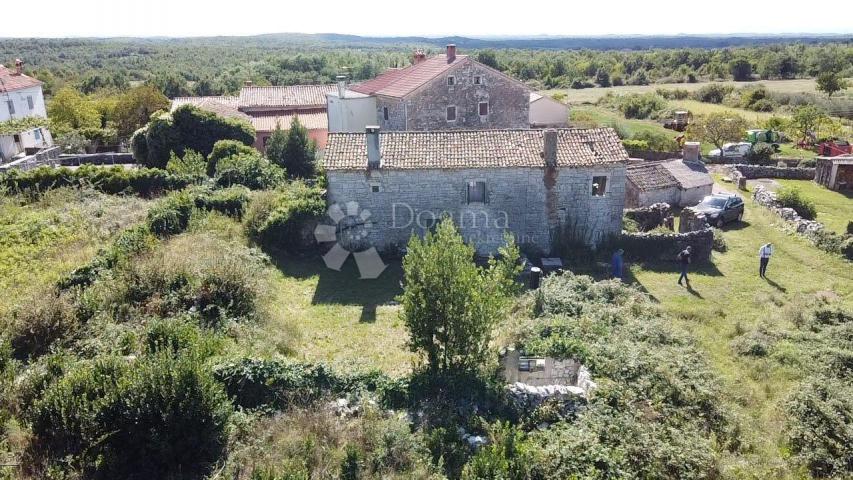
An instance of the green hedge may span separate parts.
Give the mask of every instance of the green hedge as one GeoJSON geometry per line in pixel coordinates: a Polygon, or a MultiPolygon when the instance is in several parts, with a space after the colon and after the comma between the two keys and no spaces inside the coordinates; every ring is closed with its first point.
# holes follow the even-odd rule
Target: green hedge
{"type": "Polygon", "coordinates": [[[60,168],[42,167],[30,171],[12,170],[0,176],[0,188],[4,187],[13,193],[38,193],[57,188],[90,186],[97,190],[107,194],[130,193],[148,197],[169,191],[182,189],[194,182],[192,177],[170,174],[164,170],[144,168],[135,170],[127,169],[118,166],[108,168],[86,165],[74,170],[64,167],[60,168]]]}
{"type": "Polygon", "coordinates": [[[322,193],[319,189],[306,186],[300,183],[294,183],[275,193],[266,193],[255,201],[247,214],[247,228],[250,238],[265,247],[291,252],[303,250],[307,247],[303,234],[303,228],[309,223],[320,218],[324,215],[326,206],[322,193]]]}
{"type": "Polygon", "coordinates": [[[285,182],[286,174],[284,169],[271,163],[256,152],[248,154],[239,154],[222,159],[217,162],[215,178],[217,185],[225,187],[236,185],[242,185],[255,190],[273,188],[285,182]]]}

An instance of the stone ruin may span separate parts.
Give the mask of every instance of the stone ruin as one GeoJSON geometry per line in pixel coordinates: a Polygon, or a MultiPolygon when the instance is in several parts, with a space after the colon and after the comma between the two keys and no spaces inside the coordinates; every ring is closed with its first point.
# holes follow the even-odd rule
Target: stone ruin
{"type": "Polygon", "coordinates": [[[679,233],[685,233],[699,231],[708,229],[710,226],[705,215],[690,207],[682,209],[679,219],[679,233]]]}
{"type": "Polygon", "coordinates": [[[596,386],[588,369],[575,359],[561,360],[549,357],[538,357],[523,355],[519,350],[509,349],[500,357],[507,386],[507,391],[513,402],[521,411],[532,411],[547,400],[553,399],[570,408],[578,404],[585,404],[589,396],[596,386]]]}
{"type": "Polygon", "coordinates": [[[624,216],[630,219],[636,221],[641,232],[646,232],[664,224],[671,211],[671,206],[664,202],[649,205],[651,206],[632,209],[625,209],[624,216]]]}

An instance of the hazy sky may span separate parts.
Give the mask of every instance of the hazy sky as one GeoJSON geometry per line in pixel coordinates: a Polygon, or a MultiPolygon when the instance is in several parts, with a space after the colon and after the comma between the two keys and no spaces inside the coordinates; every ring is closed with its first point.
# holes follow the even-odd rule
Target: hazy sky
{"type": "Polygon", "coordinates": [[[15,9],[0,8],[6,18],[0,24],[0,37],[125,36],[179,36],[246,35],[283,32],[336,33],[385,36],[410,35],[577,35],[743,33],[853,33],[853,0],[812,0],[806,3],[787,0],[746,1],[742,0],[583,0],[487,1],[465,0],[382,0],[352,1],[330,0],[226,0],[35,0],[31,2],[13,2],[15,9]]]}

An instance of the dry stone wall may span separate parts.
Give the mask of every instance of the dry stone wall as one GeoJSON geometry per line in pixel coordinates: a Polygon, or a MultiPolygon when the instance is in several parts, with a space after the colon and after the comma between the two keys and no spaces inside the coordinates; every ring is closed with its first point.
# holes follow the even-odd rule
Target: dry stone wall
{"type": "Polygon", "coordinates": [[[735,183],[737,183],[737,178],[742,177],[748,179],[767,178],[814,180],[816,168],[783,167],[767,166],[756,165],[736,164],[728,167],[730,175],[735,183]]]}

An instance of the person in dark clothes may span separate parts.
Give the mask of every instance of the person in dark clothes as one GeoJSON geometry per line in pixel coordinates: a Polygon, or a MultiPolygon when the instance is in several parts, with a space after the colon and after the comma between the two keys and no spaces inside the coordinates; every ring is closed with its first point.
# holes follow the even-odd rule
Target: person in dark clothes
{"type": "Polygon", "coordinates": [[[682,286],[682,281],[683,279],[686,283],[689,288],[690,283],[687,274],[688,265],[691,263],[691,254],[692,248],[688,245],[683,251],[678,254],[677,259],[680,265],[680,269],[681,273],[677,283],[682,286]]]}
{"type": "Polygon", "coordinates": [[[619,249],[613,254],[611,263],[612,271],[612,278],[622,280],[623,268],[623,257],[624,249],[619,249]]]}
{"type": "Polygon", "coordinates": [[[759,269],[759,273],[761,278],[766,278],[766,270],[771,256],[773,252],[773,247],[771,243],[769,243],[762,246],[759,251],[760,265],[759,269]]]}

